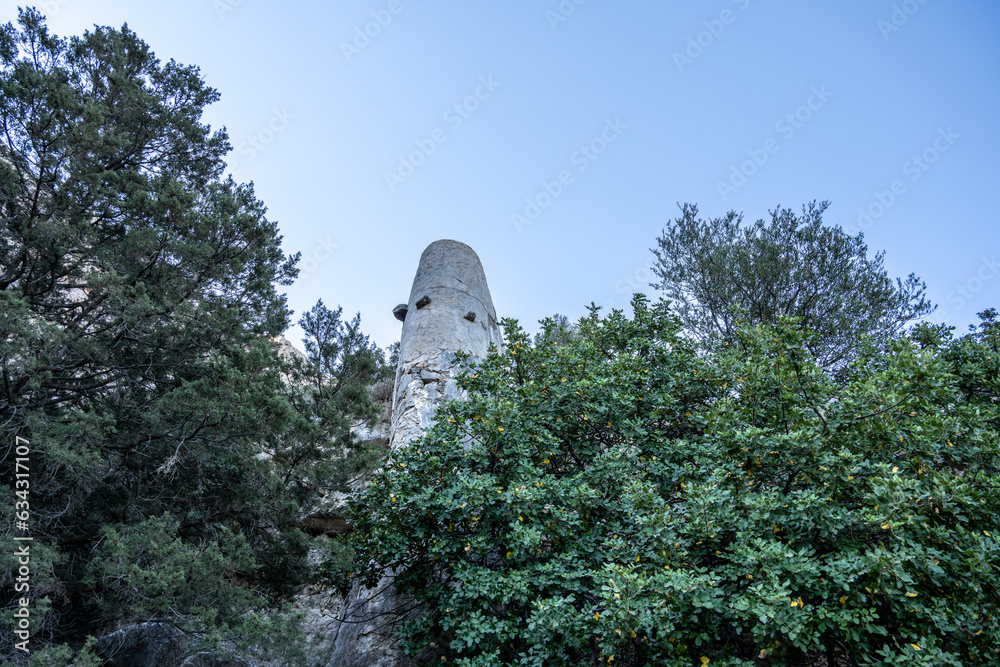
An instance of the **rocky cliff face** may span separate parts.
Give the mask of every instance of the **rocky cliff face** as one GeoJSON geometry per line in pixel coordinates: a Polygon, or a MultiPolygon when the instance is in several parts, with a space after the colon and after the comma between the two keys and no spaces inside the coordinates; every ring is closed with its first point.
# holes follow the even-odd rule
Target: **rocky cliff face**
{"type": "MultiPolygon", "coordinates": [[[[474,360],[485,358],[491,345],[501,347],[502,341],[486,278],[479,258],[469,246],[453,240],[441,240],[431,244],[422,253],[408,302],[395,307],[394,313],[403,323],[398,366],[393,396],[390,448],[394,451],[417,438],[432,425],[436,408],[444,401],[462,398],[455,379],[458,371],[455,358],[456,351],[468,352],[474,360]]],[[[409,664],[396,649],[393,632],[413,606],[392,587],[393,573],[387,572],[374,590],[356,586],[345,600],[335,632],[334,648],[328,667],[401,667],[409,664]]]]}

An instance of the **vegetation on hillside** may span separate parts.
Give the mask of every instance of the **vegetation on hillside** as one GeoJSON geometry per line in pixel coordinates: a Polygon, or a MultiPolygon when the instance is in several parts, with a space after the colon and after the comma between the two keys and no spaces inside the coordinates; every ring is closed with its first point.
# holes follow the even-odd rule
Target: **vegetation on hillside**
{"type": "Polygon", "coordinates": [[[978,330],[955,340],[945,329],[926,326],[887,342],[885,350],[862,349],[839,379],[832,378],[812,352],[816,335],[785,317],[772,326],[740,326],[733,332],[737,342],[708,355],[698,351],[666,306],[635,298],[633,318],[590,312],[569,336],[544,334],[533,344],[514,322],[505,321],[507,348],[462,378],[470,400],[448,404],[426,437],[398,453],[356,503],[355,564],[371,585],[387,567],[397,572],[395,584],[427,610],[404,625],[405,650],[434,664],[489,665],[756,665],[803,665],[826,657],[826,664],[933,665],[996,664],[1000,642],[998,443],[1000,427],[1000,321],[988,310],[978,330]]]}
{"type": "MultiPolygon", "coordinates": [[[[0,492],[13,500],[15,435],[30,442],[30,487],[18,487],[30,512],[32,656],[37,662],[69,655],[56,645],[143,622],[163,623],[184,630],[197,646],[292,646],[297,625],[276,612],[282,597],[303,580],[309,537],[298,527],[299,512],[323,492],[344,489],[347,478],[378,457],[354,441],[350,428],[377,414],[365,386],[385,374],[383,355],[361,332],[358,318],[348,323],[320,303],[302,318],[311,364],[281,358],[274,341],[289,325],[290,313],[277,289],[295,279],[297,257],[282,253],[277,226],[249,186],[223,177],[228,138],[200,122],[202,110],[219,96],[203,83],[196,68],[159,60],[129,29],[100,28],[65,41],[49,33],[39,12],[24,10],[18,24],[0,27],[0,369],[0,432],[4,451],[0,492]]],[[[6,547],[0,557],[1,656],[13,655],[12,611],[25,592],[14,590],[15,549],[6,547]]],[[[5,533],[13,527],[14,502],[0,503],[5,533]]]]}
{"type": "MultiPolygon", "coordinates": [[[[743,228],[738,215],[703,222],[689,205],[658,241],[658,276],[673,304],[634,298],[632,316],[595,310],[575,324],[558,315],[533,339],[506,319],[505,347],[460,378],[470,399],[442,406],[436,427],[393,457],[353,503],[354,534],[330,547],[329,578],[342,587],[396,571],[396,587],[423,605],[401,630],[404,649],[435,664],[494,665],[796,665],[812,663],[933,665],[1000,662],[998,446],[1000,439],[1000,323],[993,309],[964,337],[930,325],[905,328],[930,310],[920,280],[892,281],[862,240],[821,224],[824,203],[743,228]]],[[[97,664],[95,637],[153,622],[183,633],[191,648],[294,659],[302,628],[282,605],[308,577],[305,510],[385,463],[383,451],[356,441],[353,429],[379,416],[373,397],[387,398],[399,347],[386,356],[343,311],[318,303],[298,321],[306,335],[306,357],[284,356],[275,342],[292,318],[280,289],[296,278],[298,257],[284,254],[278,229],[250,186],[224,176],[227,135],[200,122],[204,108],[219,98],[194,67],[161,61],[128,29],[99,28],[66,41],[50,34],[40,13],[24,9],[17,25],[0,26],[0,379],[0,492],[30,506],[31,592],[16,588],[14,548],[0,552],[0,660],[14,656],[13,609],[30,596],[33,665],[97,664]],[[14,486],[14,438],[30,442],[30,483],[14,486]]],[[[9,537],[16,506],[8,501],[0,510],[9,537]]]]}

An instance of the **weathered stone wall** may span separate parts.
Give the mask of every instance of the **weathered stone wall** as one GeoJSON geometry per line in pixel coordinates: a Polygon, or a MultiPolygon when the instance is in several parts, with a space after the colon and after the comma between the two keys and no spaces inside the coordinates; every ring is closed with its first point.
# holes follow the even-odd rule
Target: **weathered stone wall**
{"type": "Polygon", "coordinates": [[[395,310],[404,316],[393,404],[391,447],[395,449],[418,437],[432,424],[435,407],[443,400],[451,400],[459,396],[455,379],[455,351],[462,350],[479,359],[485,358],[491,345],[501,346],[501,336],[485,275],[478,256],[469,246],[453,240],[442,240],[431,244],[422,253],[407,305],[395,310]]]}
{"type": "MultiPolygon", "coordinates": [[[[500,347],[502,342],[495,312],[480,259],[469,246],[453,240],[439,240],[427,247],[422,254],[407,304],[401,304],[392,311],[403,321],[399,359],[393,397],[390,448],[395,451],[421,435],[432,425],[436,409],[444,401],[461,398],[455,378],[457,372],[455,352],[461,350],[478,359],[484,358],[492,345],[500,347]]],[[[373,591],[355,586],[345,601],[334,639],[334,650],[328,667],[402,667],[409,664],[396,650],[392,632],[412,605],[392,587],[392,573],[387,573],[373,591]]]]}

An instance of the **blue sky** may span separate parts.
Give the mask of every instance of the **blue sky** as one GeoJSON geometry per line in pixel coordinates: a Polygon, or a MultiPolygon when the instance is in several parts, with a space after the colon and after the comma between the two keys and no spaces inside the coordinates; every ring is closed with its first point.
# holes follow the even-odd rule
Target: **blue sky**
{"type": "MultiPolygon", "coordinates": [[[[483,261],[497,310],[533,330],[538,319],[557,312],[577,318],[590,303],[626,308],[632,291],[652,291],[649,249],[682,202],[697,203],[705,217],[734,209],[754,221],[778,205],[797,209],[812,199],[832,201],[824,221],[864,232],[871,251],[883,250],[890,274],[921,276],[939,310],[932,318],[965,329],[983,308],[1000,306],[1000,227],[994,193],[1000,173],[1000,4],[989,0],[914,0],[619,2],[604,0],[440,2],[421,0],[271,3],[260,0],[180,0],[142,3],[123,0],[49,0],[38,4],[53,31],[65,37],[98,25],[129,25],[162,58],[197,65],[223,98],[205,113],[213,127],[226,126],[234,149],[229,162],[238,179],[251,182],[282,230],[286,251],[303,253],[302,276],[288,296],[296,318],[317,300],[362,314],[363,328],[383,347],[398,339],[400,328],[390,309],[406,299],[421,250],[437,238],[453,238],[472,245],[483,261]]],[[[0,20],[15,20],[16,9],[9,5],[0,20]]]]}

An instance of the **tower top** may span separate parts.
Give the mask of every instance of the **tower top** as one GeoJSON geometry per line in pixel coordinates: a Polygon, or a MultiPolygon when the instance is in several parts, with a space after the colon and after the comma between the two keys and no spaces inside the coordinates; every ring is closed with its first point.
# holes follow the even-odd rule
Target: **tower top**
{"type": "Polygon", "coordinates": [[[500,348],[502,342],[495,311],[482,265],[475,251],[466,244],[452,240],[439,240],[430,244],[422,253],[407,303],[395,307],[394,314],[403,321],[396,381],[394,390],[391,446],[395,449],[418,436],[431,425],[437,403],[459,397],[457,385],[453,377],[456,373],[455,352],[464,351],[476,359],[485,358],[492,344],[500,348]]]}

